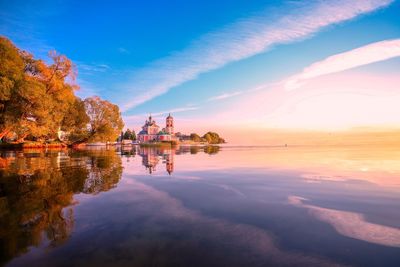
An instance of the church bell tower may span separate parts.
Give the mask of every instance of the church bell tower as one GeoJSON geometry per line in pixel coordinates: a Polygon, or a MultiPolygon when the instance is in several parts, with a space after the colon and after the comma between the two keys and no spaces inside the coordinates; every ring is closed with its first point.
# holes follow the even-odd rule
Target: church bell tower
{"type": "Polygon", "coordinates": [[[166,129],[165,127],[166,133],[173,135],[171,134],[174,134],[173,118],[170,114],[169,115],[166,119],[166,129]]]}

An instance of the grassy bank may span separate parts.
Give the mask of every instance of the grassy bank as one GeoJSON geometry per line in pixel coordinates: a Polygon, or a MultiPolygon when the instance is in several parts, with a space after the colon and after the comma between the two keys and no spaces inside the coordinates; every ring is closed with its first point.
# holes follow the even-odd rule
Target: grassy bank
{"type": "Polygon", "coordinates": [[[67,147],[67,145],[63,143],[59,142],[25,142],[21,143],[0,143],[0,149],[17,149],[36,148],[40,149],[43,148],[63,148],[67,147]]]}
{"type": "Polygon", "coordinates": [[[140,146],[143,147],[173,147],[177,145],[177,142],[175,141],[163,141],[161,142],[151,142],[141,143],[140,146]]]}

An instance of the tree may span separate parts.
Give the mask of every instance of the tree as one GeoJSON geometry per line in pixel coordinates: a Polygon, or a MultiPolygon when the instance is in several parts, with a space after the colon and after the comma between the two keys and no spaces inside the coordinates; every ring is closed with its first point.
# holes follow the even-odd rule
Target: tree
{"type": "Polygon", "coordinates": [[[213,132],[208,132],[202,137],[210,144],[216,144],[225,143],[225,140],[218,135],[217,133],[213,132]]]}
{"type": "Polygon", "coordinates": [[[67,113],[62,122],[61,130],[67,132],[69,141],[74,142],[79,141],[85,139],[88,135],[88,131],[87,126],[89,122],[89,118],[87,114],[86,115],[85,105],[84,101],[77,97],[74,102],[70,107],[67,113]]]}
{"type": "Polygon", "coordinates": [[[79,87],[74,84],[75,76],[75,69],[73,64],[66,56],[57,54],[55,51],[48,53],[54,64],[48,65],[43,61],[34,59],[32,55],[15,47],[8,39],[0,36],[0,138],[2,138],[11,131],[16,133],[21,141],[29,135],[36,139],[53,139],[57,137],[57,133],[61,126],[65,116],[77,99],[73,92],[79,87]]]}
{"type": "Polygon", "coordinates": [[[200,136],[196,133],[191,133],[190,135],[190,139],[195,142],[201,142],[202,140],[200,136]]]}
{"type": "Polygon", "coordinates": [[[47,64],[42,60],[34,59],[32,55],[19,49],[8,39],[0,36],[0,140],[6,136],[18,136],[18,141],[23,142],[27,137],[33,140],[49,140],[58,138],[58,131],[62,130],[68,134],[70,141],[74,142],[87,140],[98,141],[109,141],[116,137],[116,132],[122,130],[123,124],[118,106],[112,104],[97,97],[91,98],[84,101],[75,96],[75,91],[79,88],[75,83],[76,69],[73,63],[65,56],[52,51],[48,54],[53,63],[47,64]]]}
{"type": "Polygon", "coordinates": [[[118,106],[111,103],[105,100],[100,99],[99,97],[95,96],[84,100],[86,112],[89,118],[89,129],[88,140],[94,142],[102,142],[111,141],[115,140],[118,136],[124,125],[118,106]]]}
{"type": "Polygon", "coordinates": [[[13,129],[13,125],[17,122],[20,114],[15,108],[16,105],[14,96],[23,88],[25,82],[24,77],[25,73],[24,70],[25,64],[20,52],[7,38],[0,36],[0,140],[13,129]]]}
{"type": "Polygon", "coordinates": [[[131,140],[135,141],[137,139],[136,134],[134,130],[132,130],[131,139],[131,140]]]}
{"type": "Polygon", "coordinates": [[[125,139],[131,140],[132,136],[132,133],[130,129],[128,128],[125,132],[123,136],[124,140],[125,139]]]}
{"type": "Polygon", "coordinates": [[[136,140],[136,134],[134,130],[132,130],[132,131],[128,128],[123,135],[123,139],[134,140],[136,140]]]}

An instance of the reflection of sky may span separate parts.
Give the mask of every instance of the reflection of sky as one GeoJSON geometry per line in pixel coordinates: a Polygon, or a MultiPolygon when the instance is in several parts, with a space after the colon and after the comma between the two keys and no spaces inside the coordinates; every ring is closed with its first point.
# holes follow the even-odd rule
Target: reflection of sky
{"type": "MultiPolygon", "coordinates": [[[[177,172],[174,177],[178,177],[179,173],[191,171],[218,170],[226,170],[242,168],[251,168],[257,170],[261,169],[281,171],[296,171],[305,180],[309,182],[356,180],[373,183],[388,188],[400,188],[400,153],[396,147],[392,148],[387,147],[383,148],[366,146],[355,146],[331,147],[327,147],[268,147],[264,148],[258,147],[224,147],[218,153],[211,155],[203,153],[190,154],[174,157],[173,163],[177,172]]],[[[143,170],[140,160],[128,159],[124,160],[125,168],[125,173],[134,174],[142,174],[143,170]]],[[[157,156],[161,159],[164,154],[179,153],[179,150],[175,152],[168,150],[155,153],[146,153],[157,156]]],[[[160,170],[153,175],[164,175],[165,166],[159,166],[160,170]]]]}
{"type": "Polygon", "coordinates": [[[22,265],[35,258],[34,263],[50,263],[59,264],[62,259],[69,258],[72,265],[82,265],[90,260],[94,266],[108,264],[123,266],[127,264],[142,266],[146,263],[178,265],[221,266],[278,265],[323,266],[346,265],[371,266],[398,266],[399,259],[400,196],[395,177],[399,174],[395,152],[365,155],[362,151],[354,148],[341,150],[261,148],[254,149],[224,148],[218,154],[210,155],[200,152],[196,154],[180,154],[174,156],[175,171],[169,176],[161,160],[156,170],[150,176],[139,155],[123,158],[124,174],[117,188],[95,196],[85,195],[74,196],[79,203],[74,207],[75,223],[74,232],[66,245],[46,252],[37,251],[15,260],[11,265],[22,265]],[[383,178],[383,183],[377,183],[379,176],[383,178]],[[364,166],[368,171],[362,170],[359,166],[364,166]]]}
{"type": "Polygon", "coordinates": [[[387,246],[400,247],[400,229],[372,223],[366,222],[364,216],[358,213],[329,209],[305,204],[302,202],[308,200],[303,198],[294,196],[288,197],[289,203],[299,207],[303,207],[309,209],[310,213],[317,218],[332,225],[336,230],[336,231],[345,236],[369,242],[387,246]]]}

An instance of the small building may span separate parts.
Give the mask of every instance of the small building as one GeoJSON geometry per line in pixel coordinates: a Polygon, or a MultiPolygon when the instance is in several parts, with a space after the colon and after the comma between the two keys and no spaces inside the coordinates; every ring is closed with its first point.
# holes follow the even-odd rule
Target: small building
{"type": "Polygon", "coordinates": [[[133,141],[129,139],[123,139],[121,143],[123,145],[132,145],[133,141]]]}

